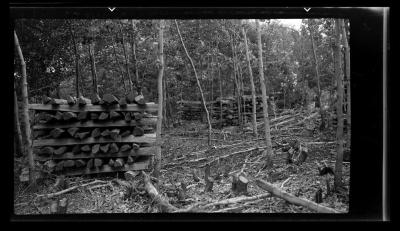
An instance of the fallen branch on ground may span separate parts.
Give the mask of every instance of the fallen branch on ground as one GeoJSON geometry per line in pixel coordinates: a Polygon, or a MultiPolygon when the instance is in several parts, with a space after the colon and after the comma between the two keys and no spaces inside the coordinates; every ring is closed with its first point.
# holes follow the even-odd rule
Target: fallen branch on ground
{"type": "Polygon", "coordinates": [[[160,206],[161,212],[168,212],[166,213],[172,212],[177,210],[179,209],[169,203],[164,197],[159,194],[157,190],[151,182],[150,176],[143,171],[142,170],[143,179],[144,177],[145,188],[148,193],[153,200],[160,206]]]}
{"type": "Polygon", "coordinates": [[[317,212],[322,213],[337,213],[339,212],[331,208],[323,206],[309,200],[296,197],[291,194],[281,190],[278,188],[269,183],[259,179],[255,179],[255,184],[262,189],[263,189],[269,192],[273,195],[277,197],[285,200],[293,204],[302,206],[310,209],[317,212]]]}
{"type": "Polygon", "coordinates": [[[245,153],[259,149],[265,149],[266,147],[267,146],[263,146],[261,147],[257,147],[244,150],[228,154],[221,156],[218,157],[200,166],[200,168],[204,167],[208,164],[210,164],[225,158],[238,154],[245,153]]]}
{"type": "Polygon", "coordinates": [[[37,197],[41,197],[52,198],[56,196],[58,196],[71,191],[76,189],[80,187],[84,187],[86,186],[95,184],[100,183],[106,183],[106,181],[96,180],[95,181],[80,185],[77,185],[66,189],[58,192],[54,193],[47,194],[37,195],[37,197]]]}

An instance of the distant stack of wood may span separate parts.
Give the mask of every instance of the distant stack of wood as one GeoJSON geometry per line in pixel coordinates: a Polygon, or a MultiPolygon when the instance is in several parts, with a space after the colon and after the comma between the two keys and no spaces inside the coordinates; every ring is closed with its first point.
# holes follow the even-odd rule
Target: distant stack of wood
{"type": "MultiPolygon", "coordinates": [[[[213,120],[213,123],[218,125],[222,123],[222,126],[235,126],[239,124],[239,118],[237,98],[231,97],[222,98],[222,100],[219,96],[215,101],[207,102],[207,107],[213,120]],[[222,107],[222,121],[221,120],[221,105],[222,107]]],[[[180,101],[178,102],[181,118],[181,119],[188,120],[199,120],[204,119],[204,112],[203,107],[201,101],[180,101]]],[[[252,115],[252,95],[243,95],[241,105],[241,114],[243,118],[247,121],[251,121],[252,115]]],[[[261,96],[256,96],[256,112],[257,120],[263,117],[262,99],[261,96]]],[[[268,107],[269,115],[273,115],[272,107],[268,107]]]]}
{"type": "Polygon", "coordinates": [[[114,95],[107,94],[102,97],[96,96],[90,100],[83,97],[78,98],[70,97],[66,99],[52,99],[44,96],[43,104],[30,104],[29,109],[35,111],[33,130],[33,144],[35,157],[47,170],[56,174],[71,175],[79,175],[97,173],[133,170],[143,170],[149,168],[150,158],[155,152],[154,144],[156,139],[155,130],[157,119],[157,104],[151,103],[145,103],[142,96],[117,99],[114,95]]]}

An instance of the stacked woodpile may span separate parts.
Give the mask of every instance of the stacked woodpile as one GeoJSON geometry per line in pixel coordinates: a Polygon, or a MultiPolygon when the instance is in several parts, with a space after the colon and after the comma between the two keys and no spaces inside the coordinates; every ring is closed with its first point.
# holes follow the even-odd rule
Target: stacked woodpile
{"type": "MultiPolygon", "coordinates": [[[[207,102],[207,107],[213,120],[213,123],[219,125],[222,123],[222,126],[235,126],[239,124],[239,119],[237,99],[233,97],[229,97],[223,98],[218,97],[215,101],[207,102]],[[222,121],[221,120],[221,103],[222,105],[222,121]]],[[[181,119],[188,120],[201,120],[205,117],[203,107],[201,101],[180,101],[178,102],[180,114],[181,119]]],[[[242,117],[245,117],[245,121],[251,121],[252,117],[252,99],[251,95],[243,95],[241,105],[242,105],[241,110],[242,117]]],[[[257,119],[263,118],[262,97],[257,95],[256,99],[256,103],[257,119]]],[[[272,109],[269,104],[269,115],[273,115],[274,113],[272,109]]]]}
{"type": "Polygon", "coordinates": [[[42,104],[30,104],[29,109],[34,111],[33,144],[35,158],[46,170],[56,174],[69,175],[79,175],[97,173],[147,169],[150,164],[151,156],[155,154],[154,144],[156,139],[155,130],[157,119],[157,104],[151,103],[145,103],[142,97],[130,97],[119,99],[112,95],[106,94],[101,98],[97,96],[90,100],[83,97],[77,98],[71,97],[67,99],[53,99],[45,97],[42,104]]]}

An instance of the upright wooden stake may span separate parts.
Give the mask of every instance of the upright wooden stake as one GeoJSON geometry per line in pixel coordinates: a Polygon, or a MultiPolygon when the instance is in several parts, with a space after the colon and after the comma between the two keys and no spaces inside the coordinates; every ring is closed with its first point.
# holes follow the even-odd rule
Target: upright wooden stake
{"type": "Polygon", "coordinates": [[[212,130],[209,113],[206,105],[202,88],[196,71],[195,66],[187,50],[182,38],[177,21],[175,19],[175,23],[178,34],[183,47],[193,69],[198,87],[199,89],[202,101],[203,107],[206,113],[209,131],[208,138],[208,145],[211,145],[211,130],[212,130]]]}
{"type": "Polygon", "coordinates": [[[29,163],[29,181],[32,186],[36,186],[35,168],[33,152],[32,148],[31,131],[29,119],[28,100],[28,91],[26,71],[26,65],[18,39],[16,32],[14,30],[14,41],[20,60],[21,64],[22,80],[22,96],[23,100],[22,104],[23,114],[24,125],[25,123],[24,130],[26,141],[25,148],[29,163]]]}
{"type": "Polygon", "coordinates": [[[155,160],[155,168],[153,173],[156,178],[158,178],[160,174],[161,162],[161,141],[162,143],[161,134],[162,127],[163,113],[163,84],[164,62],[164,58],[163,45],[164,37],[163,39],[164,20],[160,20],[159,25],[159,60],[160,62],[158,76],[158,115],[156,129],[156,140],[157,150],[155,160]]]}
{"type": "Polygon", "coordinates": [[[337,138],[337,154],[335,166],[335,170],[334,189],[337,191],[342,184],[342,172],[343,150],[343,114],[342,110],[343,104],[343,80],[341,72],[340,53],[340,36],[341,32],[340,27],[340,20],[335,18],[335,37],[334,58],[335,56],[334,63],[334,67],[335,75],[337,79],[337,138]]]}
{"type": "Polygon", "coordinates": [[[271,156],[272,154],[272,145],[270,131],[270,127],[268,115],[268,109],[266,91],[263,68],[262,52],[261,35],[261,30],[259,22],[259,20],[256,20],[257,32],[258,47],[259,65],[259,74],[261,86],[262,95],[263,107],[264,120],[265,138],[267,148],[267,155],[271,156]]]}

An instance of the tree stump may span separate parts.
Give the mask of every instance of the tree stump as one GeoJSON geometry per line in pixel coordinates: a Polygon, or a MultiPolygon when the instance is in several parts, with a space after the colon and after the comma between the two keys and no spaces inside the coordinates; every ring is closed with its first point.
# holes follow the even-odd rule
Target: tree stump
{"type": "Polygon", "coordinates": [[[208,163],[205,168],[205,192],[212,192],[213,185],[214,181],[210,175],[210,166],[208,163]]]}
{"type": "Polygon", "coordinates": [[[314,199],[315,197],[315,202],[319,204],[320,203],[322,203],[322,190],[320,187],[315,194],[314,199]]]}
{"type": "Polygon", "coordinates": [[[232,184],[231,188],[232,192],[236,195],[248,195],[247,187],[249,181],[243,174],[237,173],[233,175],[232,176],[232,184]]]}

